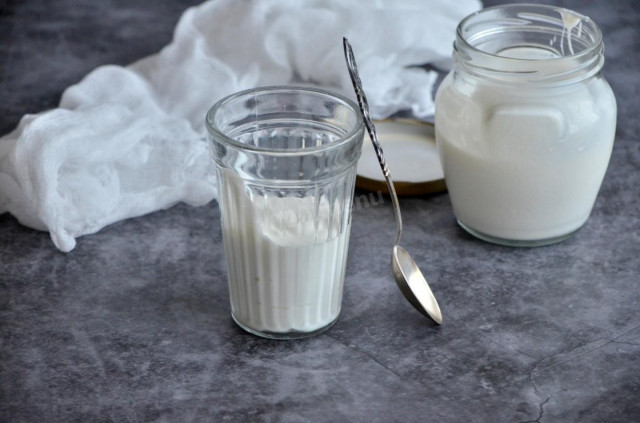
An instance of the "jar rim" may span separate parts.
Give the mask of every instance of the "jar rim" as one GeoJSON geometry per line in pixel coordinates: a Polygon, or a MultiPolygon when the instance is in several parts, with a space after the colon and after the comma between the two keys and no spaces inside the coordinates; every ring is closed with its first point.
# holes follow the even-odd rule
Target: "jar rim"
{"type": "Polygon", "coordinates": [[[359,108],[353,101],[342,95],[332,91],[316,87],[289,85],[276,85],[251,88],[231,94],[217,101],[208,111],[205,118],[205,124],[210,135],[223,144],[243,151],[273,156],[290,157],[328,151],[348,145],[352,141],[364,135],[364,122],[359,108]],[[224,133],[214,122],[214,117],[221,108],[241,98],[250,95],[277,94],[280,93],[292,93],[309,94],[327,97],[348,107],[354,113],[355,121],[353,127],[336,141],[331,143],[307,147],[286,149],[279,149],[242,143],[224,133]]]}
{"type": "MultiPolygon", "coordinates": [[[[528,74],[540,72],[539,66],[554,64],[559,71],[546,75],[543,79],[551,79],[558,74],[563,74],[562,79],[569,79],[567,74],[574,75],[572,71],[600,69],[603,62],[603,39],[599,26],[587,16],[566,8],[550,5],[523,3],[500,5],[483,9],[467,16],[457,26],[454,47],[454,60],[456,54],[463,56],[462,61],[472,62],[472,58],[478,63],[482,73],[493,70],[506,74],[509,66],[517,68],[513,73],[528,74]],[[500,54],[504,49],[497,52],[492,52],[477,45],[474,41],[502,32],[524,31],[530,27],[539,33],[549,32],[560,35],[560,51],[550,46],[548,51],[560,54],[555,57],[533,58],[507,56],[500,54]],[[580,40],[582,50],[566,54],[563,44],[565,32],[569,41],[569,35],[575,26],[567,27],[563,18],[564,12],[569,16],[578,18],[581,26],[574,40],[580,40]],[[464,34],[476,25],[489,24],[493,21],[497,24],[493,31],[482,30],[475,34],[464,34]],[[503,10],[506,16],[497,16],[474,22],[480,18],[489,16],[503,10]],[[488,66],[488,60],[495,64],[504,64],[505,68],[488,66]],[[550,26],[541,27],[540,22],[550,26]]],[[[573,49],[569,43],[569,50],[573,49]]]]}

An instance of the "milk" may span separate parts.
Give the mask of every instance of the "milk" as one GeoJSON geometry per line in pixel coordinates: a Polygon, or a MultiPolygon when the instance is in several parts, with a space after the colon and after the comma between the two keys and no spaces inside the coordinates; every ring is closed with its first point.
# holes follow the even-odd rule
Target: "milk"
{"type": "Polygon", "coordinates": [[[220,172],[223,179],[221,185],[222,227],[228,274],[232,314],[237,323],[250,331],[279,334],[290,332],[312,332],[332,324],[337,318],[340,312],[349,235],[349,219],[342,227],[338,224],[343,213],[348,212],[330,204],[326,197],[282,197],[270,194],[263,195],[246,187],[240,179],[228,172],[220,172]]]}
{"type": "MultiPolygon", "coordinates": [[[[462,226],[477,234],[507,240],[542,240],[566,235],[580,228],[588,218],[606,170],[611,152],[616,124],[616,102],[607,82],[599,76],[568,84],[551,86],[522,84],[516,87],[478,79],[471,76],[451,73],[443,82],[436,99],[436,139],[455,215],[462,226]]],[[[551,51],[534,48],[514,48],[500,53],[504,57],[539,60],[550,59],[551,51]]]]}

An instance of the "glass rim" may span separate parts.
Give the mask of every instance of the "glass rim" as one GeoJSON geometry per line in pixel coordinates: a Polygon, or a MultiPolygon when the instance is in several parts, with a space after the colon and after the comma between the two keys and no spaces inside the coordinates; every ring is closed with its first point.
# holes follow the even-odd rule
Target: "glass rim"
{"type": "Polygon", "coordinates": [[[456,42],[461,41],[465,49],[469,49],[477,54],[489,56],[499,60],[512,61],[516,61],[521,63],[536,62],[557,62],[565,60],[572,60],[593,54],[599,50],[603,40],[602,32],[597,24],[589,17],[573,10],[558,6],[544,4],[524,3],[515,3],[489,7],[475,12],[465,17],[458,25],[456,29],[456,42]],[[488,52],[473,45],[462,35],[462,29],[474,18],[483,14],[500,9],[524,9],[531,8],[548,11],[566,11],[578,16],[584,21],[590,22],[593,26],[594,34],[594,38],[593,43],[582,51],[574,54],[570,54],[552,58],[538,59],[532,59],[508,57],[502,56],[498,54],[488,52]]]}
{"type": "Polygon", "coordinates": [[[240,91],[226,96],[215,103],[208,111],[205,118],[205,123],[208,133],[217,140],[226,145],[243,151],[274,156],[295,156],[304,155],[331,150],[348,144],[354,139],[359,138],[359,134],[364,135],[364,124],[362,115],[359,108],[354,101],[336,92],[321,88],[298,85],[273,85],[256,87],[240,91]],[[254,93],[277,93],[279,92],[293,92],[319,95],[327,97],[342,103],[352,110],[356,119],[354,127],[335,142],[327,144],[308,147],[285,149],[276,149],[245,144],[230,137],[213,124],[213,119],[216,113],[224,106],[241,97],[254,93]]]}

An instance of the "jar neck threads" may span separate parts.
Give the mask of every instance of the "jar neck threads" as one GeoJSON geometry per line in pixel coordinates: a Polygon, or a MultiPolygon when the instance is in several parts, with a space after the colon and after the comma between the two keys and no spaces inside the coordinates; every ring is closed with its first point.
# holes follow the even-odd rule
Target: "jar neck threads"
{"type": "Polygon", "coordinates": [[[484,80],[491,80],[502,83],[507,82],[541,84],[570,84],[592,77],[600,71],[604,63],[604,49],[601,30],[590,18],[567,9],[543,5],[516,4],[487,8],[467,17],[458,25],[453,57],[455,68],[484,80]]]}

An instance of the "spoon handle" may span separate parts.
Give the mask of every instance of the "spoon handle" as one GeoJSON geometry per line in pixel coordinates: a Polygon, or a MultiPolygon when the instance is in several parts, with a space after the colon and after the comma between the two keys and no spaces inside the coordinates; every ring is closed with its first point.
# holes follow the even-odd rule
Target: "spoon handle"
{"type": "Polygon", "coordinates": [[[394,245],[398,245],[403,232],[401,214],[397,194],[386,161],[384,157],[382,148],[378,140],[376,130],[370,116],[368,104],[359,75],[356,62],[352,48],[346,37],[343,37],[344,54],[351,79],[360,109],[363,115],[363,119],[369,135],[374,147],[375,152],[387,184],[392,201],[397,225],[397,232],[394,245]]]}

